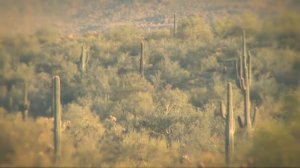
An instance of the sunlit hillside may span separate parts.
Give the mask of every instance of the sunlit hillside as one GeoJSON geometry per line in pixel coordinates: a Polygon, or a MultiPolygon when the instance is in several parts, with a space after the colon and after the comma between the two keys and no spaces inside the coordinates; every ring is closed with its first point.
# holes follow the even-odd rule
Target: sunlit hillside
{"type": "Polygon", "coordinates": [[[216,1],[202,0],[48,0],[41,1],[36,0],[0,0],[0,167],[227,167],[300,167],[300,11],[300,3],[296,0],[275,1],[243,0],[220,0],[216,1]]]}

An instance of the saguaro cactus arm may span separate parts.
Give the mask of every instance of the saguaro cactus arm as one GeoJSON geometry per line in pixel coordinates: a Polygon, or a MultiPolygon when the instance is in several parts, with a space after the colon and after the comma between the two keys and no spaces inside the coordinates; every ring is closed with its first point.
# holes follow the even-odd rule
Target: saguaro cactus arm
{"type": "Polygon", "coordinates": [[[84,69],[84,64],[85,60],[84,55],[84,47],[82,44],[81,49],[80,62],[80,69],[82,73],[84,69]]]}
{"type": "Polygon", "coordinates": [[[85,72],[86,70],[87,65],[88,63],[89,57],[89,53],[87,47],[83,44],[81,48],[80,63],[80,68],[81,72],[85,72]]]}
{"type": "Polygon", "coordinates": [[[252,55],[250,51],[248,51],[248,74],[249,86],[251,86],[252,80],[252,55]]]}
{"type": "Polygon", "coordinates": [[[254,111],[252,118],[252,125],[253,127],[256,123],[256,119],[259,112],[259,110],[257,106],[255,106],[254,111]]]}
{"type": "MultiPolygon", "coordinates": [[[[259,108],[256,106],[255,106],[253,114],[251,124],[252,122],[252,126],[253,128],[256,122],[257,116],[257,115],[259,112],[259,108]]],[[[244,124],[240,116],[238,116],[237,120],[238,118],[238,121],[240,128],[244,128],[245,126],[245,122],[244,124]]]]}
{"type": "Polygon", "coordinates": [[[85,65],[87,66],[89,59],[89,52],[87,51],[89,51],[86,47],[86,56],[85,65]]]}
{"type": "Polygon", "coordinates": [[[245,125],[242,120],[240,116],[238,116],[237,120],[238,118],[238,123],[240,127],[240,128],[244,128],[245,126],[245,125]]]}
{"type": "Polygon", "coordinates": [[[221,115],[225,120],[226,118],[226,111],[223,101],[220,101],[220,109],[221,115]]]}
{"type": "Polygon", "coordinates": [[[243,58],[241,57],[238,58],[238,63],[236,63],[236,67],[237,81],[237,85],[238,85],[240,89],[244,90],[246,89],[246,85],[244,77],[243,70],[246,70],[243,67],[243,58]]]}

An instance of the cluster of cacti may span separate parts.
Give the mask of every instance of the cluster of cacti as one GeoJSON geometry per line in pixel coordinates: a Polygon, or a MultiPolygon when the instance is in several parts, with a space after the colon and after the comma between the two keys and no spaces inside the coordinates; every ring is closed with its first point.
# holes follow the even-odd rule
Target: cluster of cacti
{"type": "MultiPolygon", "coordinates": [[[[236,63],[237,83],[238,86],[242,92],[244,97],[244,121],[243,123],[241,117],[238,117],[238,121],[241,128],[247,127],[246,128],[248,133],[250,133],[252,129],[252,126],[254,122],[255,118],[251,119],[251,112],[250,91],[252,71],[251,58],[251,54],[249,51],[247,52],[246,44],[245,31],[243,31],[243,35],[242,37],[243,43],[243,47],[242,56],[240,56],[238,61],[236,63]]],[[[255,117],[257,115],[255,114],[252,116],[255,117]]]]}
{"type": "Polygon", "coordinates": [[[81,73],[85,73],[86,71],[89,58],[89,54],[88,49],[85,45],[82,45],[81,49],[80,62],[80,67],[81,73]]]}
{"type": "Polygon", "coordinates": [[[27,81],[24,81],[23,86],[23,101],[21,105],[20,104],[20,109],[22,112],[22,117],[24,121],[26,120],[28,116],[28,112],[30,104],[30,102],[28,100],[28,85],[27,81]]]}
{"type": "Polygon", "coordinates": [[[230,164],[234,150],[234,143],[235,125],[233,106],[233,102],[232,89],[231,83],[228,83],[227,88],[227,102],[226,111],[225,111],[223,102],[221,100],[221,112],[223,117],[226,121],[225,132],[225,160],[227,164],[230,164]]]}
{"type": "Polygon", "coordinates": [[[141,46],[140,61],[140,73],[141,77],[144,77],[144,41],[141,42],[141,46]]]}
{"type": "MultiPolygon", "coordinates": [[[[248,51],[247,53],[246,44],[245,31],[243,31],[243,50],[242,55],[236,63],[237,79],[237,85],[241,90],[243,94],[244,98],[244,117],[245,121],[243,123],[240,116],[238,116],[238,121],[241,128],[246,127],[247,133],[251,133],[252,128],[255,121],[256,115],[258,109],[256,106],[255,108],[252,120],[251,119],[250,107],[251,107],[250,97],[251,75],[251,53],[248,51]]],[[[230,164],[232,155],[234,151],[234,145],[235,123],[235,118],[232,105],[233,101],[232,94],[232,88],[231,83],[228,83],[227,90],[227,102],[226,111],[222,100],[220,103],[220,109],[222,117],[226,119],[225,134],[225,160],[227,164],[230,164]]]]}
{"type": "Polygon", "coordinates": [[[61,129],[61,109],[60,90],[60,80],[59,76],[55,76],[52,80],[52,113],[54,117],[54,133],[53,131],[54,137],[54,146],[55,160],[57,160],[60,155],[60,147],[61,129]]]}

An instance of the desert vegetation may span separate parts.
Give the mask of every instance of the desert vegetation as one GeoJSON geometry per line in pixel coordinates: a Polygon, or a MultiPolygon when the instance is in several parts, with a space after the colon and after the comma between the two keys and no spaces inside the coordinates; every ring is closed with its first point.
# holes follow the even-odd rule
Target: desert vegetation
{"type": "Polygon", "coordinates": [[[87,1],[76,0],[72,1],[8,1],[0,0],[0,55],[0,167],[7,167],[64,167],[68,166],[85,167],[257,167],[265,166],[274,167],[299,167],[300,141],[300,18],[298,1],[213,1],[179,0],[139,1],[135,0],[87,1]]]}

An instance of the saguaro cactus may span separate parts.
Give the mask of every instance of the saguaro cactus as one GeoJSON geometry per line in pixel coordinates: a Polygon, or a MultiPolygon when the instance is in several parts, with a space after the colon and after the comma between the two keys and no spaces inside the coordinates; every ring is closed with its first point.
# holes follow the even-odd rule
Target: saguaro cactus
{"type": "Polygon", "coordinates": [[[176,14],[174,11],[173,20],[173,36],[176,37],[176,27],[177,29],[176,20],[176,14]]]}
{"type": "MultiPolygon", "coordinates": [[[[226,122],[225,131],[225,160],[227,164],[231,164],[230,163],[232,159],[232,156],[234,152],[234,140],[235,128],[235,124],[233,107],[232,103],[233,105],[232,87],[230,81],[227,86],[227,99],[226,114],[224,114],[224,111],[221,111],[223,118],[225,118],[226,122]]],[[[221,108],[222,110],[222,105],[221,108]]]]}
{"type": "Polygon", "coordinates": [[[53,84],[52,99],[52,113],[54,117],[54,147],[55,157],[55,161],[57,160],[60,154],[60,147],[61,129],[61,111],[60,92],[60,80],[59,76],[55,76],[54,78],[53,76],[52,86],[53,84]]]}
{"type": "MultiPolygon", "coordinates": [[[[244,96],[244,122],[242,122],[241,117],[238,117],[239,124],[242,128],[246,127],[248,133],[250,133],[252,129],[253,121],[254,123],[255,118],[254,117],[251,122],[251,115],[250,109],[251,111],[250,93],[251,79],[252,72],[251,57],[252,57],[250,52],[249,51],[247,52],[246,44],[245,31],[243,31],[243,37],[242,35],[243,44],[243,48],[242,55],[236,63],[237,80],[237,84],[244,96]]],[[[257,116],[253,115],[253,117],[257,116]]]]}
{"type": "Polygon", "coordinates": [[[86,71],[87,66],[89,57],[89,53],[86,46],[84,45],[82,45],[81,49],[80,64],[80,69],[82,73],[85,73],[86,71]]]}
{"type": "Polygon", "coordinates": [[[30,104],[28,100],[28,82],[26,81],[24,81],[23,86],[23,102],[20,107],[20,109],[22,112],[22,117],[24,121],[26,120],[28,116],[28,112],[30,104]]]}
{"type": "Polygon", "coordinates": [[[23,80],[21,78],[17,77],[11,77],[7,78],[3,78],[0,82],[0,85],[4,85],[6,88],[6,100],[5,105],[7,110],[10,111],[17,110],[14,107],[14,91],[16,84],[21,83],[19,82],[23,82],[23,80]]]}
{"type": "Polygon", "coordinates": [[[141,44],[141,48],[140,59],[140,73],[141,77],[144,77],[144,43],[142,40],[141,44]]]}
{"type": "Polygon", "coordinates": [[[7,104],[8,110],[11,111],[13,110],[13,106],[14,102],[13,96],[14,84],[13,82],[9,81],[7,85],[7,99],[8,97],[7,104]]]}

